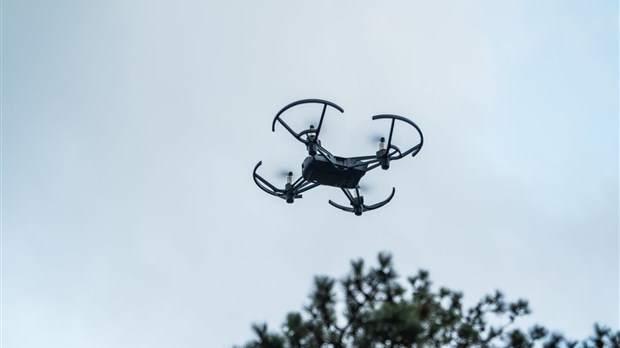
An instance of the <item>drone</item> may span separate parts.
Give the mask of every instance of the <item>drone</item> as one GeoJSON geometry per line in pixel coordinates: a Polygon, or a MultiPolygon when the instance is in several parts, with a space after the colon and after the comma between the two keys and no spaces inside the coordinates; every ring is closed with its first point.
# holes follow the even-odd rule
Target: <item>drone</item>
{"type": "Polygon", "coordinates": [[[335,103],[320,99],[303,99],[289,104],[282,108],[276,115],[272,123],[272,132],[275,132],[276,122],[280,123],[293,137],[305,145],[308,155],[302,163],[302,176],[293,182],[293,172],[288,172],[286,183],[283,189],[278,188],[266,180],[257,173],[258,168],[263,164],[261,160],[254,166],[253,177],[254,181],[259,188],[269,194],[283,199],[291,205],[295,200],[302,198],[302,193],[322,185],[340,188],[348,200],[350,206],[345,206],[329,200],[329,204],[344,211],[353,213],[358,216],[367,211],[374,210],[383,206],[391,201],[395,193],[395,187],[385,200],[369,205],[365,204],[364,198],[361,194],[359,183],[363,176],[368,172],[380,166],[384,171],[390,168],[390,162],[401,159],[409,155],[413,157],[417,155],[423,146],[423,136],[419,127],[413,122],[405,117],[389,114],[383,114],[372,116],[372,120],[391,120],[391,124],[387,144],[385,137],[381,137],[379,143],[379,150],[373,155],[353,157],[343,157],[335,156],[323,147],[319,138],[328,105],[343,114],[343,109],[335,103]],[[301,104],[322,104],[322,112],[316,129],[313,124],[299,133],[295,131],[283,120],[282,115],[288,110],[301,104]],[[404,151],[391,142],[396,121],[407,124],[415,129],[419,135],[420,140],[418,144],[404,151]]]}

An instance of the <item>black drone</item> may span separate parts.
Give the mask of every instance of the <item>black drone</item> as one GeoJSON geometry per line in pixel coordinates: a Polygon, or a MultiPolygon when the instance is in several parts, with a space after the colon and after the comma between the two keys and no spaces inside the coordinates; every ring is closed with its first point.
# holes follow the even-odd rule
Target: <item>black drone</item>
{"type": "Polygon", "coordinates": [[[401,116],[386,114],[373,116],[372,120],[391,119],[390,131],[386,145],[385,138],[380,138],[379,149],[374,155],[354,157],[341,157],[335,156],[322,146],[319,137],[327,106],[333,107],[342,113],[344,110],[339,106],[329,101],[318,99],[305,99],[288,104],[277,113],[272,124],[272,131],[275,131],[276,120],[300,142],[304,143],[309,155],[302,163],[302,176],[293,182],[293,172],[288,172],[287,181],[284,189],[277,188],[259,175],[256,171],[263,161],[258,162],[254,168],[253,177],[257,186],[268,194],[284,199],[289,203],[293,203],[295,199],[302,198],[302,193],[321,185],[331,186],[340,188],[349,201],[351,208],[341,205],[329,200],[331,205],[342,210],[360,215],[365,211],[373,210],[381,207],[390,202],[396,192],[394,187],[388,198],[376,204],[366,205],[360,191],[359,183],[361,179],[367,172],[380,166],[385,170],[389,169],[391,161],[400,159],[410,154],[415,157],[421,149],[423,144],[423,136],[419,127],[409,119],[401,116]],[[296,105],[315,103],[323,105],[321,116],[317,129],[312,125],[307,129],[299,133],[295,132],[281,117],[284,112],[296,105]],[[420,143],[403,152],[391,142],[396,119],[413,127],[419,133],[420,143]],[[353,189],[353,194],[349,191],[353,189]]]}

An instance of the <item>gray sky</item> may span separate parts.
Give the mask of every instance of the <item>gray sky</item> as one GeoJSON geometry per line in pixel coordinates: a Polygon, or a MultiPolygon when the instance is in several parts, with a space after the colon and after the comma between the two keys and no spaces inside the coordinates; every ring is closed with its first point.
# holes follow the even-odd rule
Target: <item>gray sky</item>
{"type": "MultiPolygon", "coordinates": [[[[594,321],[619,327],[618,148],[618,2],[607,1],[469,1],[339,1],[59,1],[8,0],[2,3],[3,344],[7,347],[227,347],[250,339],[250,323],[262,320],[277,328],[287,312],[303,306],[314,274],[344,275],[350,259],[362,257],[371,262],[379,251],[392,251],[398,271],[405,276],[427,268],[436,284],[464,291],[468,303],[495,289],[502,289],[510,299],[529,298],[534,313],[523,324],[539,322],[579,339],[589,334],[594,321]],[[365,195],[370,202],[383,199],[395,185],[397,195],[386,208],[357,217],[329,207],[326,200],[345,201],[337,189],[318,188],[291,206],[262,192],[250,180],[254,164],[263,159],[262,174],[274,182],[280,169],[299,171],[305,149],[279,127],[274,134],[269,129],[274,114],[287,103],[302,98],[324,98],[340,104],[346,112],[327,114],[323,144],[337,155],[365,155],[376,151],[369,138],[387,126],[369,118],[376,113],[393,113],[410,117],[424,130],[425,146],[416,158],[395,162],[389,172],[376,171],[365,177],[374,188],[365,195]]],[[[408,133],[403,129],[397,144],[406,146],[408,133]]],[[[303,109],[299,120],[315,111],[303,109]]]]}

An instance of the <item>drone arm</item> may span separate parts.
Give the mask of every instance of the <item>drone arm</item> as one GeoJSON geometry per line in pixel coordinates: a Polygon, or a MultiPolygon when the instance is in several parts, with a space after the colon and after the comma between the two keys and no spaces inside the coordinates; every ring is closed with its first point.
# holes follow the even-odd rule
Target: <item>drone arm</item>
{"type": "Polygon", "coordinates": [[[292,185],[293,189],[297,189],[298,187],[303,185],[303,181],[305,181],[306,180],[302,177],[304,176],[300,176],[292,185]]]}
{"type": "Polygon", "coordinates": [[[322,154],[327,157],[334,157],[333,154],[326,149],[320,145],[318,145],[317,150],[321,152],[321,154],[322,154]]]}
{"type": "Polygon", "coordinates": [[[379,160],[378,162],[377,160],[374,164],[368,167],[367,166],[366,172],[367,172],[376,168],[380,166],[379,160]]]}
{"type": "MultiPolygon", "coordinates": [[[[354,160],[376,160],[376,155],[369,155],[367,156],[362,156],[352,157],[349,159],[354,160]]],[[[368,163],[367,161],[366,163],[368,163]]]]}
{"type": "Polygon", "coordinates": [[[380,202],[372,205],[364,205],[364,210],[373,210],[381,207],[390,202],[393,197],[395,193],[395,187],[394,189],[393,187],[392,192],[388,198],[383,201],[380,202]]]}
{"type": "Polygon", "coordinates": [[[305,192],[321,185],[317,183],[313,183],[309,185],[303,185],[297,192],[298,194],[301,193],[305,192]]]}
{"type": "Polygon", "coordinates": [[[322,147],[323,146],[318,145],[317,147],[317,151],[327,159],[332,165],[337,166],[337,164],[334,160],[333,157],[334,157],[329,151],[322,147]]]}
{"type": "MultiPolygon", "coordinates": [[[[380,160],[375,156],[364,156],[373,159],[357,165],[352,167],[357,167],[365,165],[370,165],[366,168],[366,172],[367,172],[376,168],[381,165],[380,160]]],[[[401,150],[396,146],[392,144],[388,147],[395,150],[392,153],[386,154],[390,161],[399,159],[407,155],[410,152],[402,153],[401,150]],[[398,156],[394,157],[398,152],[398,156]]],[[[419,149],[422,145],[416,145],[417,148],[419,149]]],[[[360,159],[364,157],[359,157],[356,159],[360,159]]]]}
{"type": "MultiPolygon", "coordinates": [[[[349,158],[352,160],[358,160],[363,162],[353,166],[351,167],[353,168],[371,165],[366,168],[366,172],[372,170],[380,165],[380,161],[377,155],[371,155],[367,156],[361,156],[349,158]]],[[[395,145],[391,144],[389,148],[395,150],[387,155],[390,160],[397,159],[404,157],[400,149],[395,145]],[[399,155],[396,157],[393,156],[398,153],[399,155]]]]}
{"type": "Polygon", "coordinates": [[[350,202],[352,205],[354,201],[354,200],[353,196],[351,194],[347,189],[343,188],[341,188],[342,192],[343,192],[350,202]]]}
{"type": "Polygon", "coordinates": [[[296,194],[302,193],[320,185],[321,184],[311,182],[306,180],[305,180],[302,175],[292,186],[292,190],[296,192],[296,194]]]}
{"type": "MultiPolygon", "coordinates": [[[[379,160],[376,156],[363,156],[365,157],[369,157],[370,160],[351,166],[351,168],[355,168],[360,167],[367,166],[365,170],[367,172],[375,168],[380,165],[379,160]]],[[[356,159],[360,159],[360,157],[356,157],[358,158],[353,158],[356,159]]]]}

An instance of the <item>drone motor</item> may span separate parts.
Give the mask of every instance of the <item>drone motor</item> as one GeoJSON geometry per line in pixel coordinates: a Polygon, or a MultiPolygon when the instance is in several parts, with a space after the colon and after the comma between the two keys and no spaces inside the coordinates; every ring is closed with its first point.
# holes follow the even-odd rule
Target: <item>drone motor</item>
{"type": "Polygon", "coordinates": [[[390,161],[389,157],[388,156],[388,151],[386,148],[385,139],[383,136],[380,140],[379,147],[379,151],[376,152],[376,155],[379,160],[379,163],[382,169],[385,170],[389,169],[390,161]]]}

